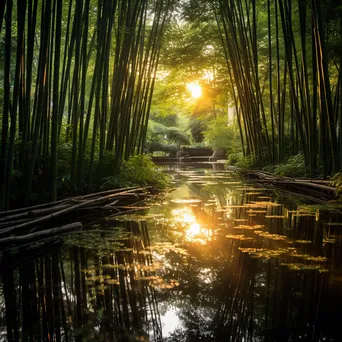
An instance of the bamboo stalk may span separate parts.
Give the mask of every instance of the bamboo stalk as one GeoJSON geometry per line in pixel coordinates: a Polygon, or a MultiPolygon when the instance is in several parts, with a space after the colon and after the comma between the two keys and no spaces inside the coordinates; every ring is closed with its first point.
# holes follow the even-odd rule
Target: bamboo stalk
{"type": "Polygon", "coordinates": [[[48,229],[38,232],[23,235],[19,236],[12,236],[1,239],[0,240],[0,246],[3,246],[11,244],[15,244],[26,243],[34,241],[36,242],[42,239],[58,234],[58,235],[63,234],[69,232],[73,230],[82,228],[82,224],[79,222],[75,222],[62,226],[48,229]]]}
{"type": "Polygon", "coordinates": [[[123,194],[125,195],[130,193],[134,191],[142,190],[145,188],[137,188],[139,189],[129,190],[100,197],[99,198],[91,199],[85,202],[65,208],[59,211],[37,219],[1,230],[0,232],[0,236],[12,234],[14,232],[18,232],[19,234],[29,228],[33,226],[39,225],[53,219],[57,219],[76,210],[90,205],[102,203],[115,197],[119,196],[123,194]]]}

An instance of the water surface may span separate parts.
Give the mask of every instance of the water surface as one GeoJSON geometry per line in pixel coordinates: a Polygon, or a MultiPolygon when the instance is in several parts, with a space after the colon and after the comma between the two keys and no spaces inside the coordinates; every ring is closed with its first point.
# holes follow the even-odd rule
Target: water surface
{"type": "Polygon", "coordinates": [[[338,207],[328,208],[311,204],[297,196],[292,197],[247,183],[230,171],[198,169],[173,170],[174,190],[150,200],[150,210],[134,215],[102,219],[87,230],[66,235],[62,239],[42,245],[30,246],[4,253],[1,260],[0,315],[0,341],[340,341],[342,317],[342,216],[338,207]]]}

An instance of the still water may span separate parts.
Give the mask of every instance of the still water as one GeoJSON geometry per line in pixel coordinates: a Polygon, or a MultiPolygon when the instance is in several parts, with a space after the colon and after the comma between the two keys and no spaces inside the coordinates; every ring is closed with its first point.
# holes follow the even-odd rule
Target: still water
{"type": "Polygon", "coordinates": [[[3,254],[1,259],[0,314],[0,341],[258,341],[342,341],[342,217],[340,208],[311,205],[298,197],[292,197],[247,183],[230,171],[198,169],[172,170],[174,190],[150,200],[150,210],[135,215],[102,219],[89,229],[67,235],[63,239],[30,249],[12,250],[10,255],[3,254]]]}

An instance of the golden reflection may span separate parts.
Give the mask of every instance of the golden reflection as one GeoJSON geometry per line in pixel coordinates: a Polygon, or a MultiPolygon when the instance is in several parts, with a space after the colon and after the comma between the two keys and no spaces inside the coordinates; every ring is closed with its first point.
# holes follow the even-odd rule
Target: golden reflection
{"type": "Polygon", "coordinates": [[[192,223],[187,230],[187,235],[190,236],[195,236],[200,234],[201,232],[201,228],[199,224],[197,223],[192,223]]]}
{"type": "Polygon", "coordinates": [[[212,230],[207,228],[202,227],[200,223],[198,223],[196,217],[193,212],[191,208],[187,207],[179,209],[174,209],[172,212],[174,222],[180,224],[183,229],[184,227],[184,233],[186,240],[193,242],[202,244],[206,244],[211,238],[213,234],[212,230]]]}

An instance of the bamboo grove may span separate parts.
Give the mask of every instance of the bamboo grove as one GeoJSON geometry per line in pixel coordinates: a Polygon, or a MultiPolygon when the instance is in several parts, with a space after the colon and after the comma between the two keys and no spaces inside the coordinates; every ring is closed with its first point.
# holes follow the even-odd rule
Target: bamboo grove
{"type": "Polygon", "coordinates": [[[342,93],[341,72],[342,61],[341,52],[342,17],[336,4],[325,0],[299,1],[284,0],[268,1],[244,0],[240,1],[226,0],[209,3],[214,12],[218,26],[218,30],[225,54],[233,96],[238,113],[240,132],[245,155],[252,156],[259,165],[283,162],[285,155],[294,155],[300,153],[304,155],[305,163],[312,175],[321,170],[324,176],[339,171],[341,165],[342,141],[341,127],[342,123],[342,114],[341,97],[342,93]],[[327,40],[334,43],[327,47],[327,40]]]}
{"type": "Polygon", "coordinates": [[[23,202],[29,202],[39,177],[42,183],[45,176],[50,199],[55,200],[57,196],[60,156],[66,150],[70,151],[70,167],[68,171],[68,180],[73,194],[91,190],[85,185],[92,185],[92,190],[98,188],[106,166],[115,172],[123,159],[143,151],[151,101],[163,32],[168,19],[171,0],[68,0],[4,0],[0,6],[0,42],[4,46],[3,95],[3,104],[1,120],[0,178],[1,209],[7,207],[18,188],[22,190],[23,202]],[[113,162],[105,166],[105,155],[110,155],[113,162]],[[19,179],[19,185],[14,188],[13,183],[19,179]]]}

